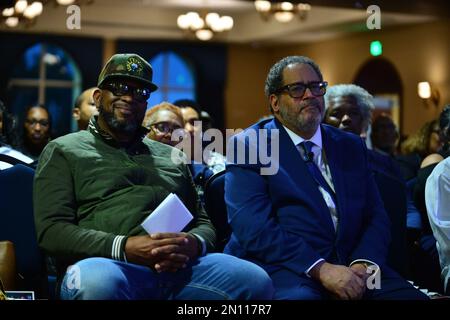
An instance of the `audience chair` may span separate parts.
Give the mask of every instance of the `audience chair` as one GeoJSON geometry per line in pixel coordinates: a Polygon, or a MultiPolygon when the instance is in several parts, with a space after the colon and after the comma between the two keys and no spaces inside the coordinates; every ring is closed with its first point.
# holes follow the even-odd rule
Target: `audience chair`
{"type": "Polygon", "coordinates": [[[205,208],[214,227],[215,227],[217,236],[216,245],[216,252],[222,252],[229,239],[231,233],[231,229],[228,222],[227,210],[224,197],[224,193],[225,175],[226,171],[225,170],[212,175],[207,181],[204,188],[205,208]]]}
{"type": "Polygon", "coordinates": [[[0,241],[6,240],[11,241],[14,245],[18,278],[16,284],[17,290],[34,290],[37,297],[48,298],[47,279],[44,257],[38,246],[36,235],[33,212],[32,197],[34,170],[21,164],[18,164],[10,168],[0,171],[0,241]]]}
{"type": "Polygon", "coordinates": [[[0,241],[0,280],[3,285],[5,290],[16,290],[16,284],[15,286],[17,272],[16,268],[16,264],[14,244],[9,241],[0,241]]]}

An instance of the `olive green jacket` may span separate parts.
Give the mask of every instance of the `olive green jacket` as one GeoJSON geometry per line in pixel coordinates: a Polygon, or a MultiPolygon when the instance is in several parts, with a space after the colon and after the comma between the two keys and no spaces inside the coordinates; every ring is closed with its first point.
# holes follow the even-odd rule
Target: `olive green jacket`
{"type": "Polygon", "coordinates": [[[127,237],[146,234],[145,230],[139,225],[171,192],[177,194],[195,218],[183,231],[200,236],[209,252],[214,247],[215,231],[199,201],[190,173],[186,165],[181,162],[183,154],[179,150],[143,137],[146,132],[140,132],[134,144],[126,149],[121,148],[112,138],[98,129],[95,119],[92,119],[88,130],[70,134],[51,141],[42,152],[36,172],[34,183],[34,211],[37,235],[40,246],[51,256],[57,258],[59,265],[66,266],[79,260],[90,257],[104,257],[124,261],[124,248],[127,237]]]}

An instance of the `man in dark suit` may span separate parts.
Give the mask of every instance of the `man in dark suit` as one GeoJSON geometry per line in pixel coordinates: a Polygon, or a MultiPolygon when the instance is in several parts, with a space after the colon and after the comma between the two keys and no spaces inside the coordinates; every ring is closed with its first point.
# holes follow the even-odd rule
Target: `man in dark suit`
{"type": "Polygon", "coordinates": [[[389,242],[389,220],[382,204],[368,164],[366,147],[361,138],[326,125],[320,125],[325,113],[323,97],[327,86],[317,65],[310,58],[294,56],[282,59],[272,67],[266,80],[265,91],[274,119],[264,120],[254,125],[235,137],[232,142],[233,156],[229,156],[225,187],[225,197],[231,226],[233,233],[224,251],[260,264],[270,275],[275,287],[275,299],[325,299],[329,298],[348,299],[423,299],[427,298],[385,265],[385,261],[389,242]],[[272,171],[265,175],[268,163],[259,159],[250,159],[255,155],[270,154],[272,171]]]}

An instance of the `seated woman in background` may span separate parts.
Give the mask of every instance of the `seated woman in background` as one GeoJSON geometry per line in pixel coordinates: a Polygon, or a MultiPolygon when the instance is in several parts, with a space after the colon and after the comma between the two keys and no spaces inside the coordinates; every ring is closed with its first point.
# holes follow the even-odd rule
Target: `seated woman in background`
{"type": "Polygon", "coordinates": [[[168,145],[175,146],[179,141],[176,140],[172,141],[171,137],[173,132],[178,129],[182,130],[184,126],[183,118],[179,109],[175,106],[167,102],[163,102],[151,108],[147,111],[144,119],[143,124],[150,132],[146,136],[151,139],[168,145]]]}
{"type": "Polygon", "coordinates": [[[433,120],[425,123],[419,130],[407,138],[401,145],[401,155],[398,155],[396,158],[402,170],[406,182],[412,178],[416,177],[422,161],[429,155],[438,152],[442,146],[442,143],[440,139],[440,132],[438,120],[433,120]]]}

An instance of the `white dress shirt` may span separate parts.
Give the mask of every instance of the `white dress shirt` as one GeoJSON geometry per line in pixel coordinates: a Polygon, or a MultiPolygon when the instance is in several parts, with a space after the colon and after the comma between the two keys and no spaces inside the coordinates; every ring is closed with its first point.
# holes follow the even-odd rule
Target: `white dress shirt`
{"type": "Polygon", "coordinates": [[[434,236],[437,242],[436,245],[439,256],[441,268],[442,269],[441,276],[444,280],[445,288],[449,285],[450,271],[450,156],[439,163],[434,169],[427,180],[425,190],[425,199],[428,216],[433,233],[434,236]]]}
{"type": "MultiPolygon", "coordinates": [[[[303,153],[303,149],[299,148],[299,144],[305,141],[310,141],[314,143],[311,151],[313,152],[314,156],[313,161],[318,167],[322,175],[333,191],[334,193],[335,191],[329,167],[325,160],[325,156],[322,147],[322,139],[320,126],[310,140],[306,140],[286,127],[284,127],[294,144],[298,148],[300,153],[303,153]]],[[[322,186],[318,185],[319,190],[321,193],[325,201],[328,208],[329,208],[335,231],[337,230],[338,224],[338,218],[336,206],[331,195],[325,190],[322,186]]]]}

